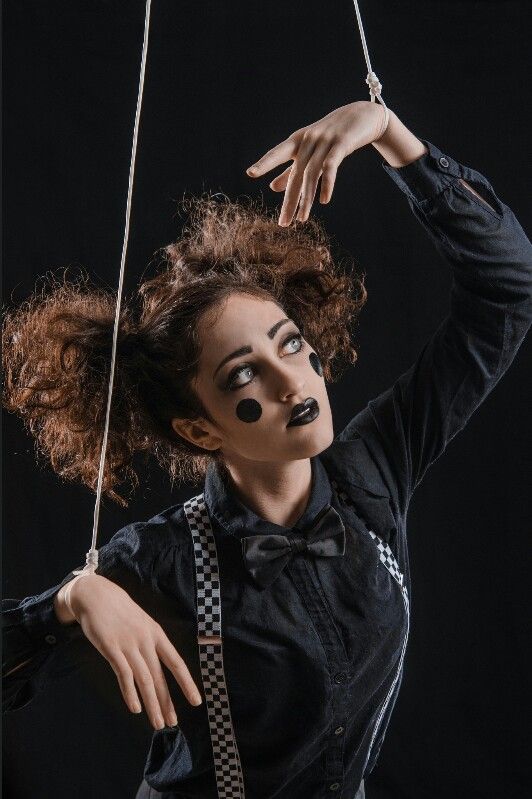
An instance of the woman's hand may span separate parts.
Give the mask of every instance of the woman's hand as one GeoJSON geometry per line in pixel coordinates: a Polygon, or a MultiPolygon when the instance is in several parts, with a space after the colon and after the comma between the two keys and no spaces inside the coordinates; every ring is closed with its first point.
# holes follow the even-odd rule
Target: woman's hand
{"type": "Polygon", "coordinates": [[[201,696],[186,665],[160,626],[119,586],[101,575],[92,574],[76,577],[62,588],[64,600],[89,640],[108,661],[116,674],[123,697],[131,712],[142,712],[136,688],[142,695],[144,706],[155,729],[161,729],[166,725],[175,726],[177,719],[160,660],[167,666],[174,676],[190,703],[197,706],[201,703],[201,696]]]}
{"type": "Polygon", "coordinates": [[[294,132],[285,140],[269,151],[253,166],[246,170],[250,177],[258,177],[289,160],[295,161],[269,184],[274,191],[286,191],[278,223],[285,227],[290,224],[299,204],[298,221],[304,221],[308,218],[320,175],[321,179],[320,203],[324,204],[330,201],[339,165],[346,156],[378,139],[384,132],[385,110],[381,104],[368,101],[358,101],[338,108],[316,122],[294,132]]]}

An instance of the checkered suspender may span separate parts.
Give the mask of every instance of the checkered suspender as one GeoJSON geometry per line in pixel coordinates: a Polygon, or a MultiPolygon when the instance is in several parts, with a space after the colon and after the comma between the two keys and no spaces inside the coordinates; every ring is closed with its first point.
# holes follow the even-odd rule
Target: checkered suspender
{"type": "MultiPolygon", "coordinates": [[[[397,682],[401,674],[408,639],[410,623],[410,613],[408,592],[404,582],[404,577],[394,556],[388,544],[384,541],[366,526],[366,528],[376,545],[379,552],[380,562],[384,565],[401,589],[402,596],[406,611],[407,626],[397,671],[388,693],[379,713],[373,732],[367,756],[366,763],[369,761],[371,750],[381,722],[397,682]]],[[[335,480],[331,480],[331,484],[334,488],[341,500],[347,504],[354,506],[354,504],[346,493],[343,491],[335,480]]]]}
{"type": "Polygon", "coordinates": [[[203,685],[206,699],[213,754],[218,795],[219,799],[245,799],[243,775],[233,728],[223,666],[223,652],[221,632],[221,612],[220,585],[216,545],[203,493],[183,503],[193,541],[196,571],[197,607],[199,655],[203,685]]]}

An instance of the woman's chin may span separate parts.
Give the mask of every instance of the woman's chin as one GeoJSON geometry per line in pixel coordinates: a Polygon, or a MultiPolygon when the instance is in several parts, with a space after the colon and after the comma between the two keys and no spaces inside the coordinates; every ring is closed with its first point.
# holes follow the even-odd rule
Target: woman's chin
{"type": "Polygon", "coordinates": [[[297,430],[298,440],[293,439],[292,444],[289,448],[290,454],[290,459],[299,459],[313,457],[319,454],[328,448],[334,439],[334,431],[331,425],[326,429],[311,431],[312,430],[305,431],[305,425],[297,430]]]}

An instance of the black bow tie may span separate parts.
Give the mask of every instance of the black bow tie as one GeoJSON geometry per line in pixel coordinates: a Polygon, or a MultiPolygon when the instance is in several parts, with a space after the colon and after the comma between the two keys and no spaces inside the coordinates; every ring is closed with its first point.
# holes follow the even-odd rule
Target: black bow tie
{"type": "Polygon", "coordinates": [[[293,532],[288,535],[271,534],[267,535],[253,535],[243,538],[241,542],[245,567],[264,589],[272,583],[296,553],[306,551],[316,556],[343,556],[345,551],[345,530],[341,517],[331,505],[326,505],[303,531],[292,527],[293,532]]]}

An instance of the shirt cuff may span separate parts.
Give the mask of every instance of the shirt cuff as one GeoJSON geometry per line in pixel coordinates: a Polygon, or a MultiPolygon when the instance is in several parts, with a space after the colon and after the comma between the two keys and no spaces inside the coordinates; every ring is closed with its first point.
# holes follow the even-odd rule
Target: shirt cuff
{"type": "MultiPolygon", "coordinates": [[[[70,639],[73,634],[77,634],[80,627],[79,623],[75,621],[68,624],[61,623],[57,617],[54,608],[54,599],[60,588],[76,576],[72,571],[65,576],[61,583],[49,589],[37,596],[28,598],[22,609],[23,627],[34,646],[38,648],[45,646],[52,647],[57,644],[70,639]]],[[[78,566],[75,570],[80,570],[83,566],[78,566]]]]}
{"type": "Polygon", "coordinates": [[[428,152],[409,164],[401,167],[392,167],[386,161],[380,162],[383,168],[405,194],[415,201],[420,202],[432,199],[454,182],[459,177],[465,178],[467,172],[471,177],[472,172],[440,149],[430,141],[417,137],[427,147],[428,152]]]}

